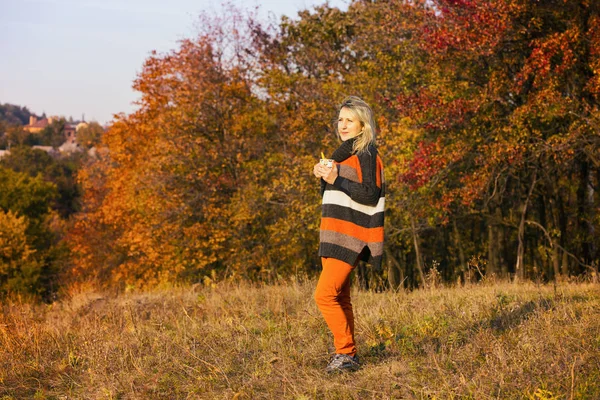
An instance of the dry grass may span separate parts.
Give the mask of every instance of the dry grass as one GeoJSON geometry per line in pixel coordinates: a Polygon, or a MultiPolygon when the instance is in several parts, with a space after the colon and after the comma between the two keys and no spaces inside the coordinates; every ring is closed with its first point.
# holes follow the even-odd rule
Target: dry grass
{"type": "Polygon", "coordinates": [[[371,399],[432,398],[512,399],[600,399],[600,290],[593,284],[562,284],[557,287],[507,283],[395,293],[354,292],[358,347],[365,366],[357,373],[332,376],[324,374],[331,338],[312,300],[313,284],[292,284],[256,288],[248,285],[195,289],[190,288],[127,294],[115,296],[91,292],[74,293],[71,298],[51,305],[20,303],[3,304],[0,316],[0,399],[44,398],[127,399],[371,399]]]}

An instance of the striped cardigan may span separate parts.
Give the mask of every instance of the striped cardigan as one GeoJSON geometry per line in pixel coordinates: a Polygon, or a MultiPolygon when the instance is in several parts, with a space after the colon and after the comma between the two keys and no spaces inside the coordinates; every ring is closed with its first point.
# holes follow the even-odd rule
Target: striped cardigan
{"type": "MultiPolygon", "coordinates": [[[[338,177],[333,184],[328,184],[322,181],[322,216],[320,230],[320,239],[319,256],[339,259],[353,266],[360,255],[362,261],[367,261],[375,268],[380,268],[383,251],[384,233],[384,223],[385,185],[382,162],[374,146],[369,146],[368,152],[364,152],[359,155],[353,154],[335,164],[338,169],[338,177]]],[[[344,142],[340,149],[346,144],[347,148],[352,143],[344,142]]]]}

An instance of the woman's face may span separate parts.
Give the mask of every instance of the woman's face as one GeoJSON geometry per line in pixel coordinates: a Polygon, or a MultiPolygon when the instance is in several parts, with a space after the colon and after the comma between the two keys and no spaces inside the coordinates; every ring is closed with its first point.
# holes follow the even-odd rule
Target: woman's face
{"type": "Polygon", "coordinates": [[[362,124],[350,109],[344,107],[340,111],[338,122],[338,132],[343,142],[357,136],[362,133],[362,124]]]}

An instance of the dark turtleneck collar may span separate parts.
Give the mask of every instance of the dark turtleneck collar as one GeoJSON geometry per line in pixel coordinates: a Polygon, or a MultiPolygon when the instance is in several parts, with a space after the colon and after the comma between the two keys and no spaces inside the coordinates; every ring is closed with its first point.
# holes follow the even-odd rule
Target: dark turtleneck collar
{"type": "Polygon", "coordinates": [[[345,141],[336,149],[332,155],[332,159],[337,162],[341,162],[345,160],[350,157],[353,153],[353,146],[357,138],[355,137],[345,141]]]}

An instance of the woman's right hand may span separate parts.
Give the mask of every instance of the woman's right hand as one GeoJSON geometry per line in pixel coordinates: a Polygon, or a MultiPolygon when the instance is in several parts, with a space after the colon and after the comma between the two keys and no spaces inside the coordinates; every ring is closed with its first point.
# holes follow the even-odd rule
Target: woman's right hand
{"type": "Polygon", "coordinates": [[[320,162],[318,163],[316,163],[313,168],[313,174],[316,176],[314,177],[321,178],[322,176],[322,174],[320,170],[321,165],[320,162]]]}

